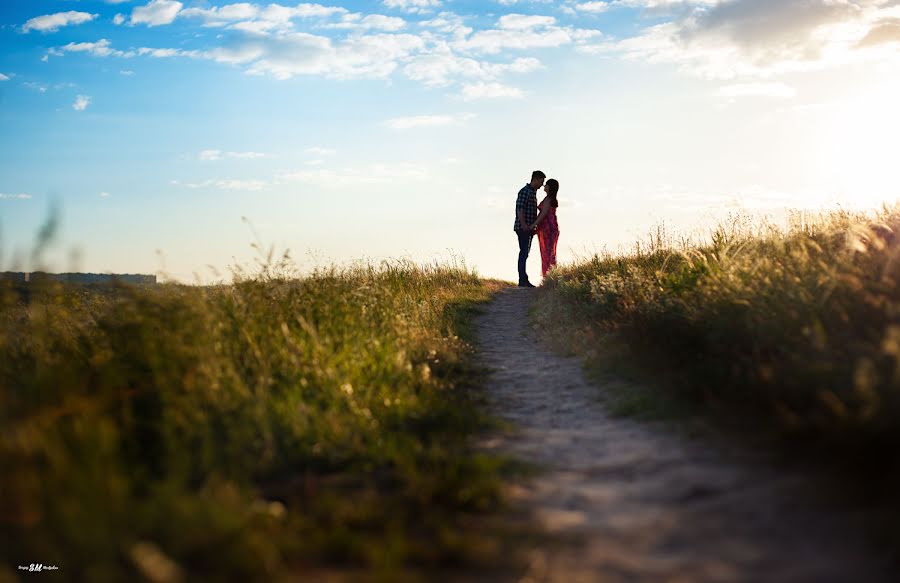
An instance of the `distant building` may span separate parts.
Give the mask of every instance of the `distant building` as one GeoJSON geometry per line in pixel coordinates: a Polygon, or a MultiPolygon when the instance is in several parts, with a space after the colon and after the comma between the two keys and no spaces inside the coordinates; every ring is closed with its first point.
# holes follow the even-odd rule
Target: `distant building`
{"type": "Polygon", "coordinates": [[[144,285],[157,283],[157,277],[153,275],[133,274],[106,274],[84,273],[58,273],[60,274],[41,272],[2,272],[0,276],[0,280],[6,280],[20,282],[49,281],[59,281],[68,283],[87,284],[97,284],[119,282],[144,285]]]}

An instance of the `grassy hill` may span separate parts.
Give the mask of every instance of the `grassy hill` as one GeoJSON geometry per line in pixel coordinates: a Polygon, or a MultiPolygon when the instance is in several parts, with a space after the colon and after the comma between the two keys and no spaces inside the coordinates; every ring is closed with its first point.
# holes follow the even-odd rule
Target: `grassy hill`
{"type": "Polygon", "coordinates": [[[324,568],[359,568],[383,578],[411,578],[435,568],[500,562],[501,541],[482,519],[499,507],[501,461],[472,452],[469,437],[489,424],[480,406],[466,325],[472,307],[486,300],[495,286],[460,266],[421,266],[396,262],[320,270],[302,279],[288,278],[269,266],[253,277],[239,276],[232,284],[210,287],[120,285],[96,288],[53,282],[30,284],[26,294],[7,281],[0,290],[0,464],[4,467],[0,508],[6,536],[0,552],[6,569],[36,561],[57,566],[66,579],[88,581],[154,580],[267,581],[324,568]]]}

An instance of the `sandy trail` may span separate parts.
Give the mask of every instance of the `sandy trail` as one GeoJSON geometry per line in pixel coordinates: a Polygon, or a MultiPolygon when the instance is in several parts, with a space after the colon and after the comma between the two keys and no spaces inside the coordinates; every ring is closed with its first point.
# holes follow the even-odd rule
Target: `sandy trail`
{"type": "Polygon", "coordinates": [[[522,581],[591,582],[645,581],[662,582],[886,582],[883,563],[872,558],[849,514],[819,508],[808,498],[812,484],[802,476],[776,471],[763,462],[672,433],[661,426],[608,416],[598,398],[603,388],[586,382],[579,360],[548,353],[529,334],[528,309],[535,292],[530,290],[516,288],[502,291],[477,320],[482,362],[492,369],[489,393],[496,414],[514,423],[518,430],[489,440],[485,446],[540,465],[547,471],[517,488],[517,501],[548,531],[581,541],[570,545],[548,544],[533,551],[531,566],[522,581]]]}

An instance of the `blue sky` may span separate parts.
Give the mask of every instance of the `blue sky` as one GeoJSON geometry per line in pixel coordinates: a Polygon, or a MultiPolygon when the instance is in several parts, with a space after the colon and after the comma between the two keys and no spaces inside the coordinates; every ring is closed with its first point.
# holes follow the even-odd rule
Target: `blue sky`
{"type": "Polygon", "coordinates": [[[320,263],[401,257],[423,260],[461,255],[482,274],[513,279],[516,244],[512,231],[514,195],[536,167],[560,180],[561,260],[629,243],[661,221],[682,232],[704,227],[732,210],[775,214],[786,208],[871,207],[899,195],[893,169],[900,89],[900,2],[894,0],[633,0],[579,2],[411,0],[314,4],[145,0],[6,0],[0,8],[0,260],[3,268],[32,269],[27,253],[52,203],[61,207],[60,238],[44,265],[57,270],[165,273],[187,282],[253,259],[251,223],[264,244],[290,250],[302,269],[320,263]]]}

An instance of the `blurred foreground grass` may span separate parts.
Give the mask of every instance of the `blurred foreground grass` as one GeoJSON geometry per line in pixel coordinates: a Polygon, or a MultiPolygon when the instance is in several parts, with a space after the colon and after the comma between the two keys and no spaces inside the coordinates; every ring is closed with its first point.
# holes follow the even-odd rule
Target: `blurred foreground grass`
{"type": "Polygon", "coordinates": [[[674,240],[662,228],[630,253],[599,255],[555,270],[545,282],[537,317],[560,328],[581,353],[595,358],[610,346],[609,337],[626,341],[628,357],[663,380],[657,390],[665,398],[693,404],[743,430],[766,434],[841,466],[845,463],[874,470],[860,475],[871,490],[887,487],[898,476],[900,436],[900,208],[887,208],[867,214],[838,211],[821,214],[793,214],[787,226],[779,227],[737,216],[717,228],[706,241],[674,240]]]}
{"type": "Polygon", "coordinates": [[[478,377],[465,336],[467,313],[496,287],[459,265],[422,266],[398,262],[321,270],[298,280],[267,269],[224,286],[88,287],[0,282],[0,465],[0,515],[3,523],[2,570],[15,577],[15,566],[37,562],[58,566],[61,578],[82,581],[269,581],[330,565],[355,567],[393,581],[447,566],[497,562],[502,543],[479,519],[500,504],[500,461],[470,451],[469,437],[489,423],[472,388],[478,377]]]}

